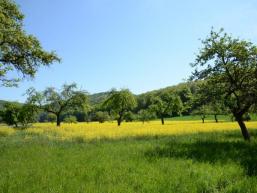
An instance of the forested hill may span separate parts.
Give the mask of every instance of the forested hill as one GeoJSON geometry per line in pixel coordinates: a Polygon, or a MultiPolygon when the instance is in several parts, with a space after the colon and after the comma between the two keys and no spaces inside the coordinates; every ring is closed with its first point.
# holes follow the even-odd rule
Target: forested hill
{"type": "Polygon", "coordinates": [[[108,92],[99,92],[101,93],[90,94],[89,97],[89,102],[91,105],[95,105],[100,104],[108,97],[108,92]]]}
{"type": "MultiPolygon", "coordinates": [[[[194,90],[195,83],[181,83],[176,85],[166,87],[164,88],[159,89],[150,91],[137,95],[134,95],[138,98],[143,97],[147,95],[158,95],[163,92],[168,91],[179,91],[184,90],[184,91],[188,89],[192,91],[194,90]]],[[[101,104],[108,96],[108,93],[110,92],[99,92],[101,93],[90,94],[89,97],[89,103],[94,106],[95,105],[101,104]]],[[[4,100],[0,100],[0,108],[2,108],[4,103],[8,102],[4,100]]]]}
{"type": "Polygon", "coordinates": [[[0,100],[0,101],[0,109],[4,107],[2,106],[8,101],[0,100]]]}
{"type": "MultiPolygon", "coordinates": [[[[155,95],[155,96],[160,94],[163,92],[173,92],[171,91],[178,93],[182,99],[183,101],[183,97],[182,95],[186,93],[184,92],[188,92],[192,94],[194,94],[195,93],[197,88],[197,84],[194,82],[183,82],[185,83],[180,83],[176,85],[170,86],[163,88],[150,91],[146,92],[141,94],[135,95],[138,99],[139,98],[151,95],[155,95]]],[[[89,95],[89,101],[91,105],[97,105],[102,103],[108,96],[108,92],[99,92],[101,93],[97,93],[89,95]]]]}
{"type": "MultiPolygon", "coordinates": [[[[13,101],[0,100],[0,109],[2,109],[5,103],[10,102],[15,102],[13,101]]],[[[18,101],[17,103],[19,103],[18,101]]]]}

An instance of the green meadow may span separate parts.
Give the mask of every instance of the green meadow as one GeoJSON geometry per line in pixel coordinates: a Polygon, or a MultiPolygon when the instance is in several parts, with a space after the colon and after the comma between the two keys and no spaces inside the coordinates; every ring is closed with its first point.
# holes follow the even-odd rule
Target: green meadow
{"type": "MultiPolygon", "coordinates": [[[[257,192],[257,143],[254,137],[250,143],[243,140],[240,131],[226,131],[178,135],[125,137],[118,139],[104,139],[84,140],[78,137],[61,141],[57,136],[51,139],[45,135],[24,130],[8,135],[0,131],[0,193],[7,193],[78,193],[82,192],[95,193],[111,192],[116,193],[177,193],[213,193],[222,192],[226,193],[257,192]]],[[[251,129],[252,135],[256,137],[257,131],[251,129]]]]}

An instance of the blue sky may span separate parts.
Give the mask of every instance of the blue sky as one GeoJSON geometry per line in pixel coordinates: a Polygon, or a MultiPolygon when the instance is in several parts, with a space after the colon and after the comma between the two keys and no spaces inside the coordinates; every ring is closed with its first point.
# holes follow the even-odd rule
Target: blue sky
{"type": "Polygon", "coordinates": [[[24,101],[26,97],[22,96],[26,89],[32,86],[39,90],[49,86],[60,87],[62,84],[76,82],[80,88],[84,89],[91,93],[106,91],[112,88],[129,88],[133,92],[137,94],[147,91],[173,85],[181,82],[189,76],[192,70],[188,63],[193,62],[196,54],[201,45],[199,38],[206,38],[212,26],[217,30],[222,27],[235,37],[239,37],[257,43],[257,0],[214,0],[197,0],[193,1],[185,0],[176,1],[170,0],[75,0],[71,1],[57,0],[16,0],[25,16],[25,28],[27,32],[33,34],[39,39],[46,50],[55,50],[62,59],[62,63],[53,65],[49,68],[40,68],[35,79],[22,81],[18,88],[6,88],[0,87],[0,99],[24,101]]]}

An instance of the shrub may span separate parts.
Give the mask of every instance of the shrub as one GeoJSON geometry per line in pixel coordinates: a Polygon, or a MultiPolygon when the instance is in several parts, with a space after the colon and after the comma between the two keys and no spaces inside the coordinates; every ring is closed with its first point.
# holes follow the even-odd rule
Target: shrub
{"type": "Polygon", "coordinates": [[[139,111],[138,114],[138,119],[143,122],[143,123],[151,120],[156,118],[156,115],[152,112],[148,110],[143,109],[139,111]]]}
{"type": "Polygon", "coordinates": [[[64,120],[65,123],[77,123],[77,119],[76,116],[73,116],[72,115],[65,117],[64,120]]]}
{"type": "Polygon", "coordinates": [[[108,113],[106,112],[98,111],[100,112],[96,112],[95,115],[95,120],[99,122],[100,123],[104,123],[106,121],[110,120],[110,117],[108,113]]]}

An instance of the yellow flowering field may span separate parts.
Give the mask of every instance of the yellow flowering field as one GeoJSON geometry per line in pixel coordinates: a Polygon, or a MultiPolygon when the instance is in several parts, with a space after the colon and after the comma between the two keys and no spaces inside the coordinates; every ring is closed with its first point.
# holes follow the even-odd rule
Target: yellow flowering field
{"type": "MultiPolygon", "coordinates": [[[[149,135],[149,136],[160,135],[177,135],[194,133],[201,132],[225,131],[234,130],[239,130],[239,125],[235,122],[225,122],[217,123],[211,122],[201,123],[201,121],[166,121],[165,125],[161,125],[160,121],[153,121],[144,124],[140,122],[126,123],[124,122],[119,128],[116,122],[96,123],[86,123],[68,124],[62,123],[61,127],[56,127],[54,123],[40,123],[34,124],[34,126],[26,130],[26,132],[29,132],[47,135],[48,137],[52,138],[67,139],[71,138],[80,137],[86,139],[93,139],[108,138],[115,139],[113,138],[132,137],[137,137],[149,135]]],[[[18,131],[4,125],[0,125],[0,134],[11,134],[18,131]]],[[[257,128],[257,122],[246,122],[247,127],[253,129],[257,128]]]]}

